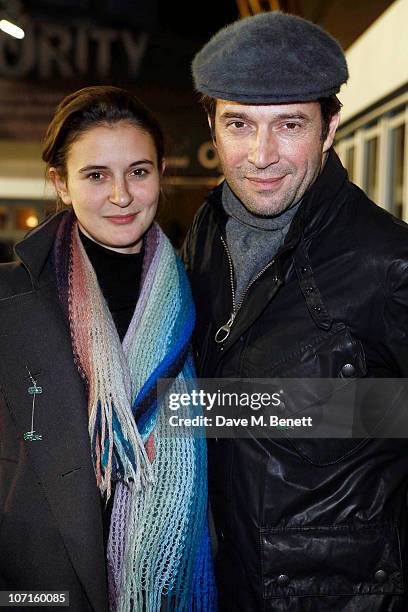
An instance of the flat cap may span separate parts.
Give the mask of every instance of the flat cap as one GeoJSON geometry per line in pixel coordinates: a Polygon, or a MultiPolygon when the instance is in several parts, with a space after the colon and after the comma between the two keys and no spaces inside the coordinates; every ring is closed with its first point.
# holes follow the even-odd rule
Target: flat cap
{"type": "Polygon", "coordinates": [[[249,17],[235,22],[220,30],[196,55],[192,64],[193,77],[196,90],[215,98],[247,103],[282,103],[300,101],[310,101],[329,96],[338,92],[342,83],[348,80],[348,71],[344,53],[339,43],[333,37],[320,27],[302,18],[278,12],[268,12],[249,17]]]}

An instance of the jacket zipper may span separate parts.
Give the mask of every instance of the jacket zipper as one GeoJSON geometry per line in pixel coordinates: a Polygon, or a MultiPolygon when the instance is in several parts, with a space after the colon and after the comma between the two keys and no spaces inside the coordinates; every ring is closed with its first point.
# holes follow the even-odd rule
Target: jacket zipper
{"type": "Polygon", "coordinates": [[[272,266],[276,259],[273,259],[260,270],[250,282],[247,286],[238,305],[236,305],[235,300],[234,275],[232,259],[227,245],[223,237],[221,235],[220,237],[224,248],[227,255],[230,272],[230,282],[232,297],[232,302],[233,308],[230,317],[226,323],[218,329],[215,335],[215,342],[218,344],[222,344],[226,341],[230,334],[231,329],[235,319],[241,307],[250,288],[268,268],[272,266]]]}

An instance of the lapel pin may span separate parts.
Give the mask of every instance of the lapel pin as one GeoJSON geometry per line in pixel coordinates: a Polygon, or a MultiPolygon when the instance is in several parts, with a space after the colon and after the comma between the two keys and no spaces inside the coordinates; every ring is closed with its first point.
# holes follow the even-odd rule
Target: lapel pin
{"type": "Polygon", "coordinates": [[[37,381],[35,380],[27,366],[26,366],[32,386],[28,387],[28,392],[32,397],[32,403],[31,426],[31,430],[24,433],[23,436],[24,440],[29,441],[33,441],[42,440],[42,435],[36,433],[34,429],[34,424],[35,402],[36,396],[43,393],[42,387],[37,385],[37,381]]]}

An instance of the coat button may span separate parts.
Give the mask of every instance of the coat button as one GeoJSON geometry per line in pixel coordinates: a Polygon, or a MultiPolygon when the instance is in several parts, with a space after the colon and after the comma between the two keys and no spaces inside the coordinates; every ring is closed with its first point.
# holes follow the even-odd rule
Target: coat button
{"type": "Polygon", "coordinates": [[[309,286],[307,287],[306,288],[306,292],[310,294],[314,292],[314,288],[313,286],[309,286]]]}
{"type": "Polygon", "coordinates": [[[286,586],[289,582],[289,576],[285,574],[281,574],[283,575],[279,575],[277,581],[279,586],[286,586]]]}
{"type": "Polygon", "coordinates": [[[387,579],[388,577],[387,572],[381,569],[380,569],[375,572],[374,577],[375,581],[379,583],[384,583],[387,579]]]}
{"type": "Polygon", "coordinates": [[[301,270],[302,274],[305,274],[307,271],[308,270],[307,267],[303,266],[302,268],[301,266],[301,270]]]}
{"type": "Polygon", "coordinates": [[[341,367],[341,372],[343,376],[344,377],[350,377],[354,376],[355,372],[355,368],[353,364],[349,363],[346,364],[341,367]]]}

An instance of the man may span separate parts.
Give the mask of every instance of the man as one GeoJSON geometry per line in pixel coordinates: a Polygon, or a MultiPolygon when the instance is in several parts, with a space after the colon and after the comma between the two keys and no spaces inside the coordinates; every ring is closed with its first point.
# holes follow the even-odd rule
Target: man
{"type": "MultiPolygon", "coordinates": [[[[332,146],[339,119],[336,94],[348,75],[344,55],[338,43],[320,28],[297,17],[270,12],[245,19],[219,31],[197,55],[192,65],[196,88],[201,93],[226,181],[214,190],[198,212],[186,240],[183,255],[191,280],[198,313],[195,348],[200,377],[225,378],[320,378],[405,377],[408,373],[408,227],[368,200],[362,191],[350,182],[332,146]]],[[[210,491],[218,542],[217,566],[221,610],[250,612],[267,611],[313,612],[333,610],[349,612],[407,611],[408,607],[407,580],[407,521],[408,445],[404,439],[305,439],[271,438],[210,441],[210,491]]]]}

